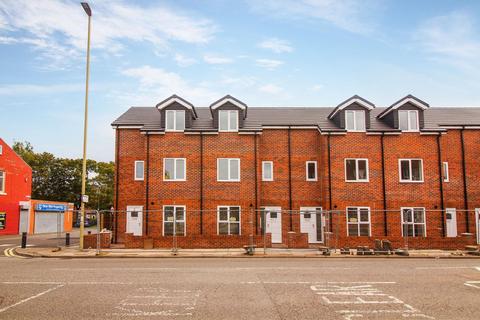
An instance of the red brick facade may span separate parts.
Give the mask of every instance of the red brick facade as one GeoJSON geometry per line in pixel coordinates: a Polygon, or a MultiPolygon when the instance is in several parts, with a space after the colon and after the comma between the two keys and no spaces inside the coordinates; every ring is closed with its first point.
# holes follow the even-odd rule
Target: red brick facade
{"type": "MultiPolygon", "coordinates": [[[[299,129],[295,128],[263,129],[261,134],[220,133],[203,135],[168,132],[164,134],[144,134],[138,129],[118,128],[117,133],[117,196],[116,202],[117,218],[117,242],[140,237],[125,237],[126,225],[125,208],[134,205],[143,207],[143,236],[154,239],[154,247],[172,247],[172,237],[163,237],[163,205],[182,205],[186,207],[186,236],[177,238],[178,246],[187,248],[204,247],[240,247],[252,241],[260,246],[261,224],[258,209],[267,206],[280,207],[284,210],[298,210],[302,207],[321,207],[325,210],[336,210],[332,219],[327,219],[326,229],[333,227],[329,245],[344,246],[373,245],[375,239],[388,239],[397,247],[407,246],[422,248],[459,248],[476,242],[475,208],[480,208],[480,172],[479,168],[480,150],[480,131],[466,128],[463,132],[464,144],[467,200],[464,196],[463,167],[460,129],[450,129],[442,134],[406,133],[397,134],[361,133],[325,134],[316,129],[299,129]],[[403,238],[400,207],[421,207],[426,209],[426,237],[403,238]],[[347,236],[346,207],[369,207],[371,211],[371,236],[347,236]],[[217,209],[219,205],[241,206],[241,235],[218,236],[217,209]],[[423,160],[424,181],[419,183],[399,183],[399,158],[417,158],[423,160]],[[345,182],[345,158],[368,158],[369,182],[345,182]],[[239,158],[241,162],[240,182],[217,182],[217,158],[239,158]],[[186,181],[163,181],[163,158],[186,158],[186,181]],[[441,208],[456,208],[458,237],[453,238],[445,237],[445,214],[441,208]],[[262,181],[262,161],[274,161],[274,181],[262,181]],[[306,181],[306,161],[318,161],[318,181],[306,181]],[[145,180],[134,181],[134,162],[140,160],[146,163],[145,180]],[[444,161],[449,161],[449,182],[442,182],[439,165],[444,161]],[[201,187],[201,164],[203,160],[203,186],[201,187]],[[382,140],[385,173],[382,170],[382,140]],[[383,179],[385,179],[385,199],[383,195],[383,179]],[[147,179],[148,183],[148,204],[147,199],[147,179]]],[[[282,216],[282,247],[309,247],[308,238],[300,229],[300,216],[283,211],[282,216]]],[[[142,247],[141,243],[128,245],[142,247]]],[[[269,237],[268,246],[272,245],[269,237]]]]}

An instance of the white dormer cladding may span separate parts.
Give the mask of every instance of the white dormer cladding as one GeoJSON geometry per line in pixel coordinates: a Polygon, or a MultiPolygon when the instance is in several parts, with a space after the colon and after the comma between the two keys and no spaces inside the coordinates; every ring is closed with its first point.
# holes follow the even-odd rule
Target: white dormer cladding
{"type": "Polygon", "coordinates": [[[393,104],[378,115],[377,119],[382,120],[394,129],[398,129],[404,132],[417,132],[424,128],[424,110],[426,110],[430,107],[429,104],[411,95],[407,95],[393,104]]]}
{"type": "Polygon", "coordinates": [[[161,115],[161,127],[166,131],[172,131],[183,132],[187,128],[191,127],[192,121],[193,120],[198,118],[195,108],[191,103],[184,99],[176,95],[173,95],[168,98],[162,101],[155,106],[160,111],[161,115]]]}
{"type": "Polygon", "coordinates": [[[247,111],[248,107],[245,103],[229,95],[227,95],[222,98],[211,104],[209,108],[213,118],[213,124],[214,128],[221,132],[238,132],[243,126],[244,121],[247,115],[247,111]]]}
{"type": "Polygon", "coordinates": [[[370,126],[370,111],[375,108],[375,105],[369,101],[357,95],[355,95],[341,103],[332,111],[328,117],[328,119],[332,120],[337,126],[348,131],[355,132],[365,132],[370,126]]]}

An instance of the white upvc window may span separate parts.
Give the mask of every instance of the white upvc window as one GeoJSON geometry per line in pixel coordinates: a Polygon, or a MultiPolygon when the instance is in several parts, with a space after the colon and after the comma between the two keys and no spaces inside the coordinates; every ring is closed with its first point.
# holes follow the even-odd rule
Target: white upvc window
{"type": "Polygon", "coordinates": [[[164,205],[163,208],[163,236],[172,236],[174,235],[179,236],[185,236],[186,232],[186,206],[182,205],[164,205]]]}
{"type": "Polygon", "coordinates": [[[3,145],[0,144],[0,155],[4,154],[3,153],[3,145]]]}
{"type": "Polygon", "coordinates": [[[358,158],[359,159],[351,158],[347,158],[345,161],[345,180],[348,182],[369,182],[369,174],[368,159],[364,159],[358,158]]]}
{"type": "Polygon", "coordinates": [[[186,158],[164,158],[163,165],[163,172],[164,181],[186,181],[186,158]]]}
{"type": "Polygon", "coordinates": [[[165,113],[166,117],[165,122],[165,131],[174,131],[183,132],[185,128],[185,110],[166,110],[165,113]]]}
{"type": "Polygon", "coordinates": [[[306,161],[306,180],[309,181],[317,181],[318,177],[317,176],[317,161],[306,161]]]}
{"type": "Polygon", "coordinates": [[[449,171],[448,162],[443,162],[442,165],[442,171],[443,177],[442,177],[444,182],[449,182],[449,171]]]}
{"type": "Polygon", "coordinates": [[[5,171],[0,171],[0,194],[5,194],[6,175],[5,171]]]}
{"type": "Polygon", "coordinates": [[[399,110],[398,113],[399,129],[403,131],[410,131],[414,132],[419,131],[419,118],[418,111],[416,110],[399,110]]]}
{"type": "Polygon", "coordinates": [[[240,181],[240,159],[236,158],[217,158],[217,181],[231,181],[233,182],[240,181]]]}
{"type": "Polygon", "coordinates": [[[366,122],[365,111],[363,110],[345,110],[345,127],[347,131],[353,131],[364,132],[366,129],[366,122]]]}
{"type": "Polygon", "coordinates": [[[135,161],[134,168],[134,180],[139,181],[144,180],[144,161],[135,161]]]}
{"type": "Polygon", "coordinates": [[[426,229],[425,208],[419,207],[402,207],[401,210],[402,232],[402,237],[426,237],[426,229]]]}
{"type": "Polygon", "coordinates": [[[423,171],[423,159],[399,159],[399,172],[400,182],[424,182],[423,171]]]}
{"type": "Polygon", "coordinates": [[[217,226],[217,233],[220,235],[241,235],[241,206],[218,206],[217,209],[218,213],[217,220],[218,221],[217,226]]]}
{"type": "Polygon", "coordinates": [[[238,110],[219,110],[218,113],[218,121],[219,131],[224,132],[237,132],[239,127],[238,110]]]}
{"type": "Polygon", "coordinates": [[[265,181],[273,181],[273,161],[262,161],[262,180],[265,181]]]}
{"type": "Polygon", "coordinates": [[[371,229],[370,208],[368,207],[347,207],[347,236],[371,236],[371,229]]]}

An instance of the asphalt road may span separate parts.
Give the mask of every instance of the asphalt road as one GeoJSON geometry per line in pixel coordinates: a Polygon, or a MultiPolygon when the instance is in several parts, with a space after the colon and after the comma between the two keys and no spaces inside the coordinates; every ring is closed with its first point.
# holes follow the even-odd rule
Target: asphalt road
{"type": "Polygon", "coordinates": [[[0,319],[288,319],[480,319],[480,260],[426,259],[360,259],[250,258],[223,259],[211,258],[196,259],[184,258],[156,259],[26,259],[0,257],[0,319]]]}

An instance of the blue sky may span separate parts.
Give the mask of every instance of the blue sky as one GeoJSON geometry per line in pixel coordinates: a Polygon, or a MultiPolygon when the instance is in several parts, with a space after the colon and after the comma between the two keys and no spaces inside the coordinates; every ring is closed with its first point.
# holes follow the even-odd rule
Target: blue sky
{"type": "MultiPolygon", "coordinates": [[[[99,1],[90,1],[93,12],[91,78],[88,156],[97,160],[114,160],[114,133],[109,124],[130,106],[152,106],[175,92],[198,106],[205,106],[226,94],[231,94],[250,105],[334,106],[354,94],[358,94],[379,106],[387,106],[410,92],[434,106],[480,106],[480,1],[456,0],[449,1],[383,0],[342,1],[324,0],[282,1],[278,0],[252,1],[207,0],[203,1],[99,1]]],[[[43,1],[1,0],[0,9],[0,136],[8,142],[28,140],[39,151],[49,151],[59,156],[81,157],[82,146],[86,36],[87,19],[78,1],[43,1]]]]}

